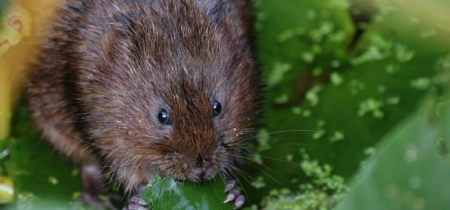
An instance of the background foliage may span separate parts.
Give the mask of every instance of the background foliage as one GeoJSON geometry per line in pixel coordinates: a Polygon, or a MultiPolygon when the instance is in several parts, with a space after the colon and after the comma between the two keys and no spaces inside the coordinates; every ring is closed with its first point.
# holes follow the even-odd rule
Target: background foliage
{"type": "MultiPolygon", "coordinates": [[[[438,0],[423,2],[416,0],[407,1],[320,0],[254,0],[257,19],[257,48],[265,81],[267,85],[264,112],[257,138],[256,153],[249,156],[247,165],[237,172],[244,192],[250,204],[249,209],[293,209],[304,210],[327,209],[349,210],[354,209],[449,209],[450,169],[448,154],[450,142],[450,106],[448,94],[450,82],[450,65],[448,17],[443,14],[450,5],[448,1],[438,0]]],[[[8,149],[9,155],[0,160],[0,173],[15,181],[18,198],[17,204],[22,208],[32,205],[34,200],[57,200],[63,203],[71,202],[80,194],[79,171],[53,153],[31,128],[23,108],[19,108],[15,114],[11,139],[0,142],[0,152],[8,149]]]]}

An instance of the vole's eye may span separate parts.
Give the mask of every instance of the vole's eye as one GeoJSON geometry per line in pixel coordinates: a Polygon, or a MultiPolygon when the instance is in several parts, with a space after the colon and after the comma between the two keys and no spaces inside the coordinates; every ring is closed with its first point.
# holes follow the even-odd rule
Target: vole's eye
{"type": "Polygon", "coordinates": [[[164,125],[169,125],[170,123],[169,113],[164,109],[163,109],[159,112],[158,117],[159,122],[163,124],[164,125]]]}
{"type": "Polygon", "coordinates": [[[216,101],[214,101],[213,104],[212,103],[214,117],[216,117],[220,114],[222,107],[220,103],[216,101]]]}

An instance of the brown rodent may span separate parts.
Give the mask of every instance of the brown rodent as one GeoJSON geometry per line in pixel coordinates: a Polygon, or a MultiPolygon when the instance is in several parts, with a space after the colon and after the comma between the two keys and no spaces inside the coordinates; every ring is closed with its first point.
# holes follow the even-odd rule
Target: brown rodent
{"type": "MultiPolygon", "coordinates": [[[[233,171],[234,164],[243,154],[244,141],[251,133],[261,100],[259,75],[252,46],[252,17],[250,11],[250,0],[69,0],[61,10],[50,34],[50,38],[42,45],[41,54],[36,62],[26,90],[30,111],[37,127],[41,130],[43,135],[57,150],[71,158],[82,167],[85,201],[96,203],[97,187],[103,183],[97,178],[100,173],[99,165],[106,168],[128,192],[136,193],[156,175],[169,176],[181,181],[197,182],[211,179],[220,174],[226,176],[233,171]]],[[[145,205],[142,201],[130,199],[128,209],[145,205]]],[[[237,207],[242,206],[243,198],[239,195],[233,195],[237,207]]]]}

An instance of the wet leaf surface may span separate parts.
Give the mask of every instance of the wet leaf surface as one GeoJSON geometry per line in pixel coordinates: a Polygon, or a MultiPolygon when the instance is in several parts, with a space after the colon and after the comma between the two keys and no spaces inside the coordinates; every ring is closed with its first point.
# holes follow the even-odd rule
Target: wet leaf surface
{"type": "Polygon", "coordinates": [[[416,210],[429,209],[450,209],[450,204],[448,197],[450,190],[450,181],[448,178],[450,175],[450,166],[449,162],[444,160],[436,145],[436,140],[450,133],[446,123],[450,117],[450,104],[447,100],[443,105],[439,105],[440,119],[445,119],[444,121],[438,120],[436,123],[430,122],[430,118],[434,118],[437,110],[427,110],[427,113],[421,112],[410,117],[396,127],[383,139],[378,151],[368,162],[364,164],[361,170],[356,177],[354,182],[353,188],[347,196],[343,203],[339,204],[338,210],[366,209],[369,210],[388,209],[392,210],[401,209],[412,209],[416,210]]]}
{"type": "Polygon", "coordinates": [[[171,209],[187,210],[202,209],[206,209],[229,210],[233,209],[233,204],[223,204],[226,197],[226,195],[224,191],[225,187],[224,183],[220,180],[212,181],[214,182],[195,184],[191,183],[179,183],[169,178],[156,178],[156,180],[145,189],[141,197],[152,203],[152,209],[158,210],[171,209]]]}

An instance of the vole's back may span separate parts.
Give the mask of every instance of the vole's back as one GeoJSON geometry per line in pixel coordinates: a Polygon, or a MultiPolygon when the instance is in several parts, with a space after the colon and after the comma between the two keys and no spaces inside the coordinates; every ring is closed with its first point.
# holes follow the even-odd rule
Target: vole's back
{"type": "Polygon", "coordinates": [[[74,106],[75,100],[74,96],[77,91],[73,85],[74,81],[73,76],[76,72],[78,59],[74,53],[78,41],[80,41],[80,30],[82,27],[82,22],[86,21],[86,15],[90,1],[71,1],[67,8],[61,9],[54,26],[50,31],[50,38],[42,46],[39,57],[33,66],[32,73],[26,89],[26,93],[31,114],[36,126],[42,131],[44,137],[60,152],[70,157],[81,164],[96,161],[89,148],[81,139],[83,138],[81,134],[77,129],[76,123],[78,120],[77,114],[80,111],[74,106]]]}

